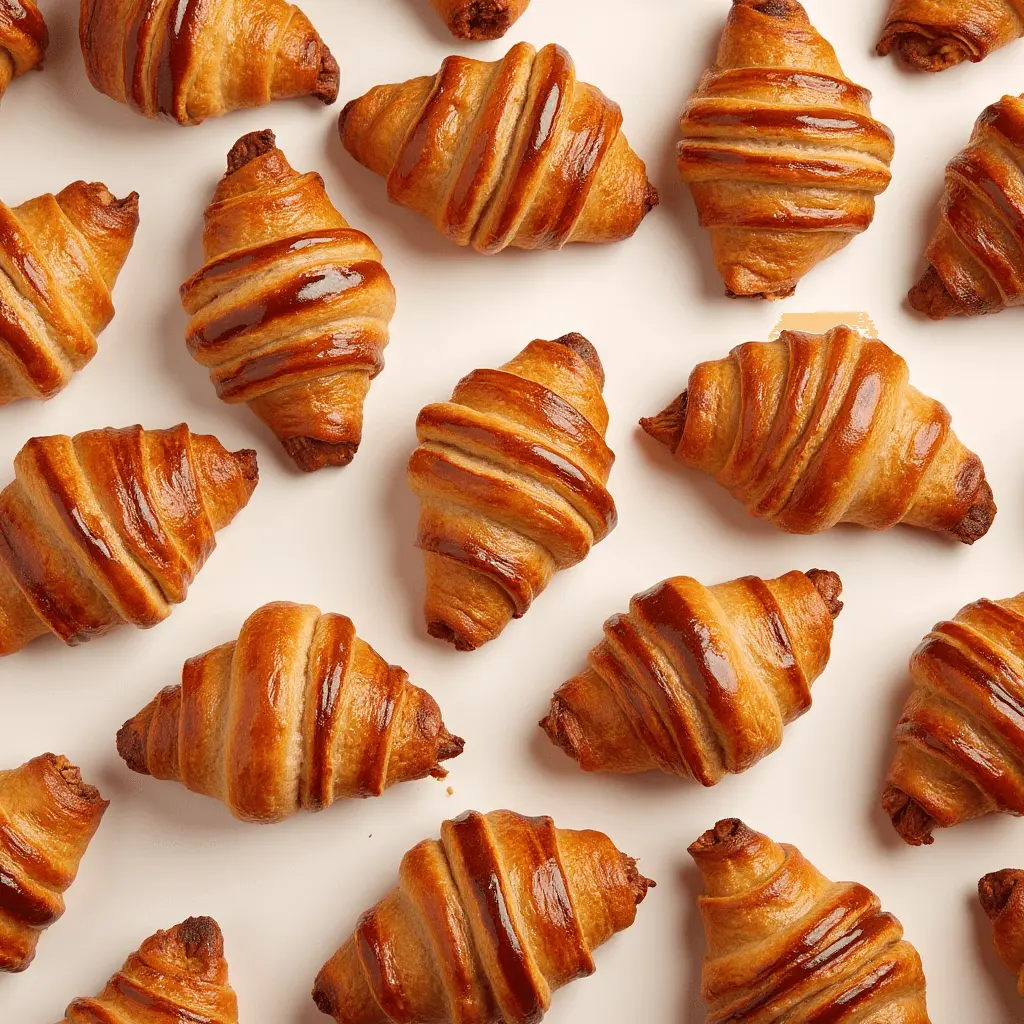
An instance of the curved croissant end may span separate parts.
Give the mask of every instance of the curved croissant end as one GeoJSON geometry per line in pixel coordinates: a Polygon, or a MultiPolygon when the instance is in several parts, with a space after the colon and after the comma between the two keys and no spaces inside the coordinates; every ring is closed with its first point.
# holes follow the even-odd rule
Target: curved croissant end
{"type": "Polygon", "coordinates": [[[792,533],[816,533],[846,521],[882,531],[900,523],[945,533],[968,545],[987,534],[997,510],[980,458],[963,446],[951,428],[947,408],[909,385],[906,362],[879,340],[870,340],[842,325],[821,336],[785,330],[776,342],[740,344],[727,358],[698,365],[690,376],[688,389],[658,415],[641,421],[643,430],[670,449],[679,463],[709,473],[754,515],[792,533]]]}
{"type": "Polygon", "coordinates": [[[832,882],[815,869],[795,847],[777,844],[735,818],[721,821],[688,848],[703,877],[705,892],[697,899],[707,938],[701,993],[709,1008],[707,1024],[735,1024],[740,1021],[788,1021],[812,1024],[843,1020],[899,1021],[903,1024],[929,1024],[922,966],[916,949],[905,940],[899,920],[882,910],[878,896],[860,884],[832,882]]]}
{"type": "Polygon", "coordinates": [[[527,43],[518,43],[502,60],[490,63],[457,56],[446,58],[438,75],[377,87],[344,107],[339,126],[344,145],[356,160],[386,178],[390,201],[426,215],[447,239],[490,254],[508,247],[555,250],[570,242],[610,242],[628,238],[659,199],[644,166],[621,133],[622,110],[593,86],[577,81],[572,59],[563,48],[550,44],[538,52],[527,43]]]}
{"type": "Polygon", "coordinates": [[[428,840],[411,849],[401,861],[399,887],[361,918],[355,932],[319,972],[312,995],[319,1009],[344,1024],[433,1024],[472,1021],[476,1024],[540,1021],[558,988],[596,971],[592,951],[635,921],[636,909],[654,883],[640,875],[634,860],[621,853],[602,832],[559,830],[549,817],[528,818],[506,810],[483,815],[473,811],[442,824],[440,841],[428,840]]]}
{"type": "Polygon", "coordinates": [[[44,18],[33,0],[0,0],[0,100],[12,80],[30,70],[41,66],[50,39],[44,18]]]}
{"type": "Polygon", "coordinates": [[[457,38],[467,40],[494,40],[503,37],[509,29],[521,16],[529,6],[530,0],[431,0],[431,4],[442,18],[453,35],[457,38]]]}
{"type": "Polygon", "coordinates": [[[980,903],[991,920],[995,950],[1001,961],[1018,980],[1018,991],[1024,997],[1024,871],[1013,869],[1004,869],[984,876],[979,882],[978,890],[980,903]]]}
{"type": "Polygon", "coordinates": [[[1024,747],[1024,631],[1024,594],[1002,601],[979,600],[963,608],[952,621],[940,622],[920,644],[910,661],[913,689],[896,730],[897,749],[889,770],[883,805],[899,835],[910,845],[931,845],[934,828],[952,826],[996,811],[1024,816],[1024,777],[1020,765],[1020,752],[1024,747]]]}

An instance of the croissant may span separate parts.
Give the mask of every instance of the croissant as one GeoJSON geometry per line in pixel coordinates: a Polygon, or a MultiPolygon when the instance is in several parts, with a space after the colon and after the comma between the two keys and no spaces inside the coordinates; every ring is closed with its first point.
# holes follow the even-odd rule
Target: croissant
{"type": "Polygon", "coordinates": [[[741,773],[782,745],[783,728],[811,707],[811,686],[828,662],[834,619],[842,609],[840,577],[830,571],[812,570],[806,574],[794,571],[772,581],[749,577],[707,588],[688,576],[668,579],[632,599],[628,614],[612,616],[605,624],[605,639],[590,652],[588,668],[562,686],[553,697],[549,714],[540,724],[552,741],[588,771],[642,772],[656,769],[712,787],[728,773],[741,773]]]}
{"type": "Polygon", "coordinates": [[[982,906],[992,923],[994,945],[999,959],[1018,980],[1018,990],[1024,997],[1024,883],[1024,870],[1006,869],[985,875],[979,882],[979,898],[982,906]]]}
{"type": "Polygon", "coordinates": [[[75,880],[80,863],[108,805],[95,788],[83,782],[79,769],[62,756],[44,754],[12,770],[0,771],[0,972],[23,972],[33,961],[40,934],[63,915],[65,908],[63,895],[75,880]]]}
{"type": "Polygon", "coordinates": [[[466,40],[494,40],[503,37],[512,25],[519,19],[529,6],[530,0],[431,0],[432,5],[455,37],[466,40]]]}
{"type": "Polygon", "coordinates": [[[1024,97],[1007,96],[984,111],[976,123],[970,144],[947,165],[945,190],[941,204],[941,219],[925,254],[930,266],[908,295],[911,306],[936,321],[955,315],[993,314],[1009,307],[1024,305],[1024,193],[1020,182],[1024,173],[1024,97]]]}
{"type": "Polygon", "coordinates": [[[630,236],[658,201],[657,190],[648,182],[645,166],[621,134],[622,110],[593,86],[577,81],[573,60],[563,48],[552,44],[539,51],[519,42],[500,61],[486,62],[455,56],[446,59],[437,75],[374,88],[342,109],[340,131],[344,145],[356,160],[387,179],[388,199],[427,216],[448,240],[491,254],[506,248],[557,249],[569,242],[614,242],[630,236]]]}
{"type": "Polygon", "coordinates": [[[945,533],[969,545],[986,534],[997,511],[980,459],[963,446],[951,428],[947,408],[909,386],[906,362],[880,341],[868,339],[842,325],[821,336],[785,330],[776,342],[740,344],[727,358],[698,365],[691,374],[688,388],[659,415],[640,421],[644,431],[668,447],[680,463],[709,473],[754,515],[792,533],[813,534],[847,521],[881,531],[901,523],[945,533]]]}
{"type": "Polygon", "coordinates": [[[594,347],[579,334],[570,334],[554,341],[535,340],[499,370],[477,369],[458,383],[449,402],[426,406],[417,419],[419,445],[408,465],[408,481],[422,502],[417,545],[424,553],[426,576],[425,614],[429,634],[454,644],[458,650],[472,650],[497,637],[512,618],[522,617],[556,571],[578,564],[617,524],[616,508],[606,486],[614,455],[604,442],[609,417],[602,395],[604,372],[594,347]]]}
{"type": "Polygon", "coordinates": [[[114,314],[111,292],[132,245],[139,221],[137,192],[119,201],[102,184],[76,181],[57,195],[42,195],[12,209],[0,202],[0,406],[20,398],[50,399],[69,383],[74,372],[86,365],[97,352],[96,337],[110,322],[114,314]]]}
{"type": "Polygon", "coordinates": [[[258,481],[255,451],[228,453],[213,436],[191,434],[185,424],[163,430],[144,430],[139,426],[94,430],[71,437],[60,435],[30,438],[15,458],[15,480],[0,493],[0,656],[10,654],[49,631],[71,646],[90,640],[125,622],[148,629],[169,616],[172,605],[184,601],[189,585],[215,546],[215,532],[227,525],[248,501],[258,481]]]}
{"type": "Polygon", "coordinates": [[[637,907],[654,883],[639,874],[634,860],[619,852],[604,833],[558,829],[549,817],[528,818],[506,810],[483,815],[473,811],[441,824],[441,840],[424,841],[405,854],[400,867],[400,885],[359,920],[355,933],[324,966],[316,980],[312,997],[321,1011],[344,1024],[492,1024],[539,1021],[548,1010],[554,990],[596,971],[591,951],[634,922],[637,907]]]}
{"type": "Polygon", "coordinates": [[[847,80],[830,44],[817,33],[798,0],[734,0],[715,63],[705,75],[682,113],[678,165],[681,176],[691,189],[702,226],[710,231],[715,261],[729,295],[779,299],[792,294],[801,278],[820,262],[842,249],[874,220],[875,197],[889,187],[894,146],[892,132],[870,116],[870,92],[847,80]]]}
{"type": "Polygon", "coordinates": [[[62,1024],[158,1024],[177,1022],[192,1024],[238,1024],[237,1000],[228,980],[228,966],[224,959],[223,936],[216,922],[210,917],[192,917],[166,932],[162,930],[147,939],[110,980],[101,994],[94,998],[77,998],[67,1008],[62,1024]]]}
{"type": "Polygon", "coordinates": [[[315,606],[278,602],[263,605],[246,620],[237,639],[185,662],[181,686],[167,687],[118,732],[118,752],[133,771],[184,783],[190,790],[221,799],[238,819],[260,823],[277,822],[301,810],[318,811],[343,798],[379,796],[389,785],[430,776],[445,778],[440,762],[462,753],[463,740],[447,732],[433,697],[410,683],[405,670],[385,663],[373,648],[357,637],[351,620],[339,614],[322,615],[315,606]]]}
{"type": "Polygon", "coordinates": [[[1002,601],[981,600],[962,608],[953,621],[940,622],[924,639],[909,661],[913,688],[896,730],[897,749],[889,771],[882,803],[899,835],[910,845],[931,845],[935,827],[950,827],[995,811],[1024,816],[1024,620],[1024,594],[1002,601]]]}
{"type": "Polygon", "coordinates": [[[707,1024],[773,1024],[836,1024],[857,1021],[885,1024],[928,1024],[925,981],[919,954],[904,938],[899,920],[882,910],[878,897],[863,885],[826,879],[793,845],[779,845],[735,819],[721,821],[688,848],[702,875],[705,891],[697,900],[707,939],[701,993],[709,1008],[707,1024]]]}
{"type": "Polygon", "coordinates": [[[49,43],[48,31],[44,18],[33,0],[0,0],[0,100],[12,80],[30,70],[40,66],[49,43]]]}
{"type": "Polygon", "coordinates": [[[80,41],[89,79],[97,90],[150,118],[165,116],[186,127],[237,109],[262,106],[275,100],[312,96],[329,105],[337,99],[340,76],[339,65],[306,16],[288,0],[207,0],[203,2],[156,0],[81,0],[80,41]]]}

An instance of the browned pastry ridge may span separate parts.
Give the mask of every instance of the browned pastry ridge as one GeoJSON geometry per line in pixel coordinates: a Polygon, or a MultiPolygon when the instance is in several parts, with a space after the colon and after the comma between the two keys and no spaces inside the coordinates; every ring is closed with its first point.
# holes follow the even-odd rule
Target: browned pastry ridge
{"type": "Polygon", "coordinates": [[[307,471],[348,464],[357,452],[362,434],[363,405],[373,378],[383,369],[389,322],[395,311],[395,292],[377,248],[366,235],[351,228],[329,199],[319,173],[295,173],[276,144],[272,131],[244,135],[229,153],[227,170],[206,213],[204,238],[205,266],[181,287],[182,304],[191,317],[187,338],[190,353],[207,369],[221,399],[230,403],[245,402],[274,432],[297,465],[307,471]]]}
{"type": "Polygon", "coordinates": [[[258,107],[275,100],[312,96],[329,105],[338,98],[340,67],[308,19],[294,4],[281,0],[80,0],[80,42],[89,79],[97,90],[148,117],[164,116],[184,125],[194,125],[237,109],[258,107]]]}
{"type": "Polygon", "coordinates": [[[697,901],[707,938],[701,993],[709,1008],[706,1024],[841,1024],[857,1022],[884,1024],[928,1024],[924,973],[917,950],[905,940],[899,920],[882,910],[878,897],[863,885],[826,879],[794,846],[778,844],[735,819],[721,821],[688,848],[703,878],[704,892],[697,901]]]}
{"type": "Polygon", "coordinates": [[[614,242],[630,236],[659,199],[640,158],[633,152],[621,130],[622,110],[593,86],[577,81],[573,60],[564,49],[551,43],[538,52],[527,43],[518,43],[500,61],[486,62],[457,56],[447,57],[437,75],[376,87],[343,108],[340,121],[341,141],[356,160],[386,179],[389,200],[427,216],[446,239],[493,254],[505,248],[556,249],[570,242],[614,242]]]}
{"type": "Polygon", "coordinates": [[[49,43],[48,31],[44,18],[33,0],[0,0],[0,99],[2,99],[11,81],[31,69],[40,67],[49,43]]]}
{"type": "Polygon", "coordinates": [[[930,266],[909,294],[910,305],[937,321],[951,316],[988,314],[1024,304],[1024,97],[1006,96],[983,112],[975,124],[970,144],[947,165],[940,221],[925,253],[930,266]]]}
{"type": "Polygon", "coordinates": [[[801,278],[817,264],[837,252],[872,223],[876,196],[889,187],[894,146],[892,132],[870,116],[870,92],[847,80],[830,44],[817,33],[798,0],[734,0],[715,64],[706,72],[683,113],[678,158],[679,173],[691,189],[702,226],[710,231],[715,261],[729,295],[779,299],[792,294],[801,278]]]}
{"type": "Polygon", "coordinates": [[[188,587],[216,545],[215,536],[246,505],[259,479],[255,451],[229,453],[214,436],[191,434],[185,424],[162,430],[145,430],[139,426],[31,438],[15,457],[15,479],[0,494],[0,657],[51,631],[69,646],[86,642],[125,622],[147,629],[169,616],[172,605],[185,600],[188,587]]]}
{"type": "Polygon", "coordinates": [[[512,618],[521,618],[557,571],[578,564],[617,522],[614,502],[606,487],[614,456],[604,441],[609,416],[602,395],[605,375],[594,347],[579,334],[570,334],[554,341],[535,340],[499,370],[477,369],[458,382],[450,401],[426,406],[417,417],[418,446],[408,465],[408,482],[421,501],[417,545],[424,553],[426,576],[425,613],[429,634],[470,651],[497,637],[512,618]]]}
{"type": "Polygon", "coordinates": [[[97,352],[96,337],[115,316],[111,292],[132,246],[139,221],[137,192],[118,201],[103,184],[77,181],[56,195],[44,194],[12,209],[0,201],[0,406],[20,398],[50,399],[69,383],[74,372],[86,365],[97,352]]]}
{"type": "Polygon", "coordinates": [[[455,37],[466,40],[494,40],[502,37],[528,8],[530,0],[429,0],[455,37]]]}
{"type": "Polygon", "coordinates": [[[63,895],[75,880],[81,861],[108,805],[96,789],[83,781],[79,769],[62,756],[43,754],[15,769],[0,771],[0,972],[20,972],[28,968],[34,958],[40,934],[62,916],[65,909],[63,895]]]}
{"type": "Polygon", "coordinates": [[[654,770],[715,786],[727,773],[741,773],[781,746],[784,727],[811,708],[811,687],[828,662],[834,619],[842,609],[840,577],[830,571],[812,570],[806,574],[795,571],[770,581],[751,576],[707,588],[691,577],[673,577],[632,598],[628,614],[612,616],[604,625],[605,637],[589,654],[589,667],[561,687],[552,699],[550,713],[540,724],[551,740],[588,771],[632,773],[654,770]]]}
{"type": "Polygon", "coordinates": [[[148,939],[130,957],[96,998],[76,998],[67,1008],[62,1024],[179,1024],[239,1024],[237,1001],[228,979],[228,967],[224,957],[223,936],[217,923],[210,917],[192,917],[167,931],[159,931],[148,939]]]}
{"type": "Polygon", "coordinates": [[[980,903],[991,920],[994,946],[999,959],[1018,980],[1018,991],[1024,997],[1024,871],[1015,869],[1006,869],[985,875],[979,882],[978,890],[980,903]]]}
{"type": "Polygon", "coordinates": [[[117,733],[118,752],[133,771],[183,783],[192,791],[221,799],[238,819],[262,823],[277,822],[301,810],[318,811],[343,798],[378,796],[392,784],[426,777],[445,778],[441,762],[462,753],[463,741],[446,730],[437,704],[429,694],[410,683],[406,671],[383,661],[374,649],[357,637],[352,621],[343,615],[323,614],[315,606],[276,601],[258,608],[243,624],[238,639],[186,661],[180,686],[167,687],[117,733]]]}
{"type": "Polygon", "coordinates": [[[640,421],[644,431],[670,449],[678,463],[713,475],[753,515],[795,534],[817,533],[846,521],[882,531],[900,523],[943,533],[969,545],[987,533],[997,511],[981,460],[963,446],[952,429],[948,409],[911,386],[906,362],[881,341],[868,339],[844,325],[821,336],[785,330],[776,342],[740,344],[725,359],[699,364],[691,374],[688,388],[659,415],[640,421]]]}
{"type": "Polygon", "coordinates": [[[917,648],[909,662],[913,688],[896,730],[897,747],[888,775],[882,803],[901,837],[910,845],[931,845],[935,827],[951,827],[996,811],[1024,816],[1024,594],[1003,601],[979,600],[961,609],[953,620],[938,623],[917,648]]]}
{"type": "Polygon", "coordinates": [[[623,854],[600,832],[557,829],[549,817],[528,818],[506,810],[483,815],[473,811],[441,824],[441,839],[424,841],[408,852],[401,862],[399,886],[360,919],[355,932],[318,973],[312,996],[318,1007],[341,1024],[497,1024],[504,1022],[537,1022],[547,1013],[553,991],[596,970],[591,952],[634,921],[637,907],[654,883],[639,874],[635,860],[623,854]]]}

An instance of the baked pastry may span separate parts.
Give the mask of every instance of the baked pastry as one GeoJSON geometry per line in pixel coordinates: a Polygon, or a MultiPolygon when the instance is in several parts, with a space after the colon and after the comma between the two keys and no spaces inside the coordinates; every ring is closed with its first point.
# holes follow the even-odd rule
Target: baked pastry
{"type": "Polygon", "coordinates": [[[1024,596],[999,601],[980,600],[962,608],[953,621],[939,622],[916,649],[909,664],[913,688],[896,730],[897,747],[888,775],[882,803],[899,835],[910,845],[931,845],[935,827],[950,827],[995,811],[1024,816],[1024,716],[1024,596]]]}
{"type": "Polygon", "coordinates": [[[40,934],[62,916],[65,909],[63,895],[75,880],[79,865],[108,805],[96,789],[83,781],[79,770],[64,757],[46,753],[12,770],[0,771],[0,972],[21,972],[28,968],[34,958],[40,934]]]}
{"type": "Polygon", "coordinates": [[[1020,183],[1024,172],[1024,97],[1007,96],[984,111],[976,123],[970,143],[947,166],[940,222],[925,253],[930,266],[909,294],[910,305],[936,321],[952,316],[989,314],[1024,304],[1024,192],[1020,183]]]}
{"type": "Polygon", "coordinates": [[[311,96],[329,105],[337,99],[340,77],[339,66],[311,23],[298,7],[284,0],[209,0],[203,3],[171,3],[166,0],[81,0],[80,40],[88,77],[97,90],[150,118],[162,116],[190,126],[237,109],[259,107],[275,100],[311,96]]]}
{"type": "Polygon", "coordinates": [[[431,4],[445,22],[454,37],[466,40],[493,40],[501,38],[526,10],[531,0],[431,0],[431,4]]]}
{"type": "Polygon", "coordinates": [[[1024,870],[1006,869],[985,875],[979,882],[979,898],[982,906],[992,923],[994,946],[999,959],[1018,980],[1018,991],[1024,997],[1024,870]]]}
{"type": "Polygon", "coordinates": [[[423,841],[402,858],[399,886],[360,919],[355,932],[319,972],[312,995],[319,1009],[344,1024],[493,1024],[540,1020],[550,1005],[552,992],[570,982],[594,973],[593,950],[633,923],[637,907],[653,884],[639,873],[634,860],[619,852],[602,832],[559,830],[549,817],[529,818],[504,810],[484,815],[472,811],[441,825],[441,840],[423,841]]]}
{"type": "Polygon", "coordinates": [[[702,995],[709,1008],[707,1024],[790,1022],[804,1024],[835,1024],[858,1021],[882,1024],[928,1024],[924,975],[918,951],[905,939],[898,919],[882,910],[878,897],[863,885],[826,879],[793,845],[779,845],[734,818],[720,822],[688,848],[703,878],[704,892],[697,901],[707,938],[707,951],[703,960],[702,995]]]}
{"type": "Polygon", "coordinates": [[[134,241],[139,221],[137,192],[118,201],[103,184],[77,181],[56,195],[42,195],[12,209],[0,202],[0,405],[22,398],[50,399],[69,383],[73,374],[90,361],[97,351],[96,337],[115,316],[111,292],[134,241]]]}
{"type": "Polygon", "coordinates": [[[425,215],[448,240],[491,254],[506,248],[557,249],[569,242],[614,242],[630,236],[659,199],[642,162],[621,134],[622,110],[593,86],[577,81],[573,61],[564,48],[551,44],[538,51],[527,43],[517,43],[500,61],[486,62],[455,56],[446,59],[437,75],[376,87],[344,107],[340,118],[341,141],[356,160],[386,179],[389,200],[425,215]]]}
{"type": "Polygon", "coordinates": [[[577,761],[583,770],[631,773],[658,770],[712,787],[728,773],[741,773],[781,746],[784,727],[811,708],[811,686],[828,664],[834,619],[842,609],[840,577],[830,571],[812,570],[806,574],[795,570],[773,581],[747,577],[707,588],[691,577],[673,577],[632,598],[628,614],[612,616],[604,625],[605,637],[589,654],[589,667],[561,687],[553,697],[549,714],[540,724],[552,741],[577,761]]]}
{"type": "Polygon", "coordinates": [[[12,80],[31,69],[40,67],[49,43],[48,31],[44,18],[33,0],[0,0],[0,100],[12,80]]]}
{"type": "Polygon", "coordinates": [[[246,505],[258,481],[255,451],[227,452],[213,436],[193,434],[184,423],[165,430],[145,430],[139,426],[31,438],[15,457],[15,480],[0,493],[0,657],[51,631],[72,647],[92,639],[125,622],[148,629],[169,616],[172,605],[184,601],[189,585],[216,545],[215,536],[246,505]]]}
{"type": "Polygon", "coordinates": [[[148,938],[111,979],[98,998],[76,998],[67,1008],[62,1024],[149,1024],[166,1023],[238,1024],[237,1000],[228,980],[228,967],[224,957],[223,936],[216,922],[210,917],[193,917],[167,931],[160,931],[148,938]]]}
{"type": "Polygon", "coordinates": [[[870,116],[870,92],[847,80],[830,44],[817,33],[798,0],[734,0],[715,64],[706,72],[682,114],[678,164],[680,174],[691,189],[702,226],[710,231],[715,261],[729,295],[777,299],[792,295],[801,277],[869,227],[874,215],[875,197],[889,187],[894,146],[892,132],[870,116]]]}
{"type": "Polygon", "coordinates": [[[886,57],[894,48],[902,60],[917,70],[932,72],[942,71],[968,60],[977,64],[994,51],[1024,35],[1024,0],[897,0],[893,1],[882,38],[877,48],[879,54],[886,57]]]}
{"type": "Polygon", "coordinates": [[[512,618],[522,617],[556,571],[576,565],[616,526],[616,508],[606,486],[614,455],[604,442],[609,417],[602,393],[605,375],[594,347],[579,334],[570,334],[554,341],[535,340],[499,370],[477,369],[458,383],[449,402],[426,406],[417,417],[418,447],[408,465],[408,481],[421,502],[417,545],[424,553],[426,572],[425,615],[429,634],[454,644],[458,650],[472,650],[497,637],[512,618]]]}
{"type": "Polygon", "coordinates": [[[392,784],[426,777],[445,778],[441,762],[462,753],[463,741],[446,730],[437,704],[428,693],[411,684],[404,669],[386,664],[372,647],[356,636],[353,622],[343,615],[322,615],[316,606],[276,602],[259,607],[245,622],[237,639],[185,662],[181,685],[165,688],[117,733],[117,750],[132,771],[182,783],[193,791],[221,799],[238,819],[260,823],[277,822],[302,810],[318,811],[343,798],[378,796],[392,784]]]}
{"type": "Polygon", "coordinates": [[[844,325],[821,335],[784,331],[776,342],[740,344],[726,359],[699,364],[691,374],[688,388],[658,416],[640,421],[645,432],[667,446],[681,464],[712,474],[755,517],[764,518],[790,533],[813,534],[847,521],[881,531],[900,523],[944,533],[968,545],[987,534],[997,510],[980,459],[963,446],[951,428],[947,408],[909,386],[907,363],[880,340],[870,340],[844,325]]]}

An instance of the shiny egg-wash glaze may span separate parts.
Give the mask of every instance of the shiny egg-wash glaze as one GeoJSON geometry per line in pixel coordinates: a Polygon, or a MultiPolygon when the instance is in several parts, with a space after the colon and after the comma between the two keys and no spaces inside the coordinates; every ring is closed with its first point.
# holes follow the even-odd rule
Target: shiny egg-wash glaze
{"type": "Polygon", "coordinates": [[[979,882],[978,893],[980,902],[991,923],[994,948],[1000,960],[1017,980],[1019,994],[1024,997],[1024,870],[1014,869],[1005,869],[985,875],[979,882]]]}
{"type": "Polygon", "coordinates": [[[493,40],[503,37],[529,6],[530,0],[431,0],[431,4],[442,18],[452,34],[457,38],[467,40],[493,40]]]}
{"type": "Polygon", "coordinates": [[[2,99],[11,81],[29,70],[40,66],[47,50],[49,40],[47,26],[41,13],[33,0],[0,0],[0,99],[2,99]]]}

